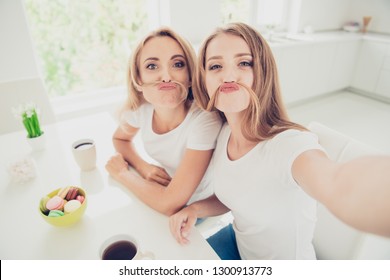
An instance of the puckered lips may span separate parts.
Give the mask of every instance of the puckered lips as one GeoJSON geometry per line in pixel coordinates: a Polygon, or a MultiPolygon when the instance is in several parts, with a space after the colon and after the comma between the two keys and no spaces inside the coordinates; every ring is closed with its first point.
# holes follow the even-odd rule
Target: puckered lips
{"type": "Polygon", "coordinates": [[[218,90],[222,93],[231,93],[239,90],[239,87],[237,83],[225,83],[220,86],[220,90],[218,90]]]}
{"type": "Polygon", "coordinates": [[[176,89],[177,85],[175,83],[171,82],[162,82],[158,84],[158,89],[161,90],[169,90],[176,89]]]}

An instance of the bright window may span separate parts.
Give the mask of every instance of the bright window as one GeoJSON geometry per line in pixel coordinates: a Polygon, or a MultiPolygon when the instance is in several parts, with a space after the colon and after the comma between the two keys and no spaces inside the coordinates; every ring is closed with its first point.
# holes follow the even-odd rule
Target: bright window
{"type": "Polygon", "coordinates": [[[119,0],[115,1],[97,0],[82,0],[78,1],[56,0],[25,0],[25,9],[37,55],[49,96],[54,97],[93,91],[99,89],[121,86],[125,85],[127,63],[129,54],[131,49],[139,37],[144,35],[148,30],[148,1],[138,0],[119,0]]]}
{"type": "Polygon", "coordinates": [[[282,24],[283,20],[283,1],[285,0],[260,0],[262,1],[258,1],[257,19],[257,23],[260,25],[266,25],[270,24],[274,25],[278,25],[282,24]]]}
{"type": "Polygon", "coordinates": [[[296,0],[293,1],[289,0],[221,0],[221,12],[222,24],[238,21],[247,23],[258,28],[263,31],[266,30],[277,30],[282,31],[288,28],[290,13],[289,9],[295,5],[296,0]]]}
{"type": "Polygon", "coordinates": [[[268,29],[280,29],[278,30],[286,29],[288,15],[287,14],[286,0],[259,0],[255,2],[257,6],[256,9],[256,24],[261,27],[264,27],[268,29]]]}
{"type": "Polygon", "coordinates": [[[221,10],[220,10],[222,17],[222,24],[225,24],[231,22],[243,22],[249,24],[251,24],[252,20],[251,21],[252,17],[251,11],[252,3],[253,0],[220,0],[221,10]]]}

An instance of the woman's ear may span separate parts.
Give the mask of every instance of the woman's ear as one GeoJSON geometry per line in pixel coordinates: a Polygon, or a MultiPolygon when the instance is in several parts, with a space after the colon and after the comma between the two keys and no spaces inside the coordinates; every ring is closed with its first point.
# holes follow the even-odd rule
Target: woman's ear
{"type": "Polygon", "coordinates": [[[142,86],[140,82],[140,81],[135,82],[137,83],[133,83],[135,88],[138,92],[142,92],[142,86]]]}

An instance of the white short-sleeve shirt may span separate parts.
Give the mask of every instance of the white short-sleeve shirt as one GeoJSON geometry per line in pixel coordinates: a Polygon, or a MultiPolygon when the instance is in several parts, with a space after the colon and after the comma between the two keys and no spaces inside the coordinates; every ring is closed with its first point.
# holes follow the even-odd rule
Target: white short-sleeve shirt
{"type": "MultiPolygon", "coordinates": [[[[171,177],[173,177],[184,155],[185,149],[200,150],[207,150],[214,149],[216,145],[216,141],[222,125],[220,118],[216,113],[206,112],[202,110],[194,104],[192,104],[183,122],[176,128],[164,134],[158,134],[153,131],[152,127],[152,123],[154,108],[150,103],[144,103],[135,111],[126,111],[121,118],[130,125],[140,129],[141,138],[145,149],[149,156],[163,167],[171,177]]],[[[201,182],[188,203],[205,198],[214,193],[211,187],[210,166],[206,172],[201,182]]],[[[198,167],[194,166],[194,169],[198,167]]]]}
{"type": "Polygon", "coordinates": [[[302,152],[313,149],[324,149],[319,145],[317,135],[306,131],[286,130],[269,140],[261,142],[241,158],[233,161],[228,158],[227,151],[227,145],[231,132],[229,126],[225,125],[221,130],[213,159],[215,193],[222,203],[231,209],[234,220],[233,226],[236,236],[238,248],[242,259],[315,259],[315,253],[312,242],[316,218],[317,202],[303,191],[293,178],[291,169],[293,162],[302,152]]]}

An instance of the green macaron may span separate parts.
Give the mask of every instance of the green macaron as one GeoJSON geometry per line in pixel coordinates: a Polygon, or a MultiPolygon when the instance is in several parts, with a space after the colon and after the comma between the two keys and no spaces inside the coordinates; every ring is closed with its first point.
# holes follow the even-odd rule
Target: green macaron
{"type": "Polygon", "coordinates": [[[50,217],[57,217],[64,216],[64,212],[60,210],[51,210],[48,215],[50,217]]]}

